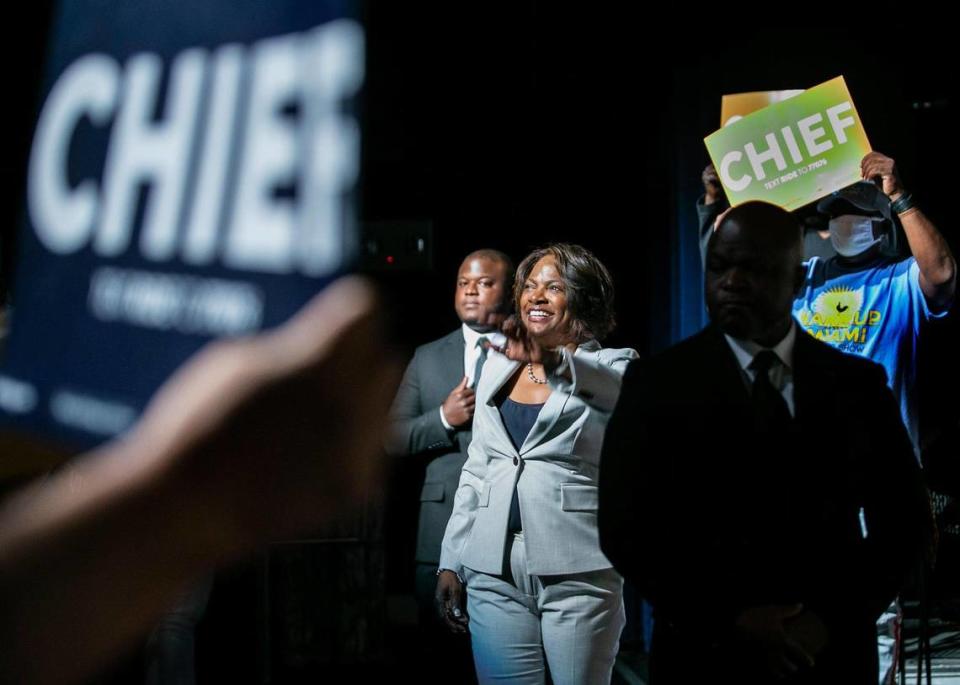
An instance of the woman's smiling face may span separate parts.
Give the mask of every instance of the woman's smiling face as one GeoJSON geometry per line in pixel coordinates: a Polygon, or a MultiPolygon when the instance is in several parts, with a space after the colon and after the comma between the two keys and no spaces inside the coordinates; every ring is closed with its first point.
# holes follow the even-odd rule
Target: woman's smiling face
{"type": "Polygon", "coordinates": [[[551,254],[542,258],[535,264],[523,285],[520,301],[520,313],[524,326],[530,335],[541,345],[548,348],[557,347],[571,342],[571,328],[572,318],[567,305],[567,287],[557,267],[555,259],[551,254]]]}

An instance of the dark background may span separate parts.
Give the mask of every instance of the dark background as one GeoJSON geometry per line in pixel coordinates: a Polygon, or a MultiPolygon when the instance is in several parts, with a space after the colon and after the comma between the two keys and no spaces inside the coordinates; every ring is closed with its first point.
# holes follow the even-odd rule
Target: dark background
{"type": "MultiPolygon", "coordinates": [[[[694,201],[702,191],[699,174],[708,160],[701,138],[716,129],[723,93],[809,87],[843,74],[874,148],[896,158],[906,185],[957,251],[956,106],[953,48],[956,38],[934,20],[921,29],[905,21],[923,10],[915,5],[872,4],[845,12],[819,7],[820,25],[801,26],[792,21],[766,25],[718,24],[694,6],[627,11],[574,9],[521,0],[472,10],[455,3],[369,2],[366,9],[368,43],[361,220],[384,222],[417,220],[433,223],[433,268],[417,271],[373,272],[384,287],[393,342],[403,355],[457,326],[452,304],[454,276],[463,255],[479,247],[497,247],[519,260],[533,247],[560,240],[582,243],[610,267],[617,286],[619,328],[608,341],[611,346],[632,346],[645,356],[696,331],[704,323],[694,201]],[[866,18],[883,19],[875,27],[864,24],[866,18]]],[[[9,290],[25,173],[50,13],[50,0],[24,5],[0,50],[8,90],[3,106],[7,136],[0,164],[0,287],[9,290]]],[[[198,660],[202,675],[227,671],[232,682],[252,681],[256,672],[258,594],[264,581],[252,562],[219,575],[208,615],[201,627],[198,660]]],[[[957,393],[956,316],[928,330],[921,358],[922,431],[934,454],[956,455],[957,393]]],[[[424,464],[412,461],[394,464],[383,532],[387,595],[410,593],[417,498],[424,464]]],[[[939,489],[950,491],[957,484],[948,467],[939,489]]]]}
{"type": "MultiPolygon", "coordinates": [[[[955,239],[951,208],[956,146],[950,114],[955,94],[951,34],[885,23],[882,29],[836,28],[863,12],[831,10],[831,27],[782,28],[774,24],[713,30],[699,10],[658,8],[656,20],[644,12],[570,10],[528,1],[482,11],[448,7],[442,3],[367,3],[368,59],[364,111],[363,179],[360,217],[367,221],[429,220],[434,225],[433,270],[378,275],[395,299],[396,341],[405,348],[436,337],[456,324],[451,305],[453,275],[463,255],[478,246],[498,247],[518,259],[535,246],[558,240],[578,241],[596,252],[613,272],[618,288],[620,327],[609,342],[651,352],[697,330],[702,320],[693,202],[702,191],[698,175],[708,160],[701,139],[717,128],[721,94],[757,90],[809,87],[844,74],[873,147],[897,159],[906,183],[951,241],[955,239]]],[[[9,89],[4,108],[9,138],[0,162],[0,235],[2,239],[1,286],[8,289],[25,178],[25,161],[33,126],[51,0],[40,0],[22,9],[13,39],[1,47],[9,89]]],[[[868,17],[894,6],[874,5],[868,17]]]]}

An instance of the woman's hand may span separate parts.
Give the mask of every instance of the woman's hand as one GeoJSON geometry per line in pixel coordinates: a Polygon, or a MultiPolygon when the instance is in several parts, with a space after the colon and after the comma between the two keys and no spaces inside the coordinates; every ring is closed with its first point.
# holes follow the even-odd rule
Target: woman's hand
{"type": "Polygon", "coordinates": [[[463,606],[463,586],[457,574],[448,570],[444,570],[439,573],[435,594],[435,601],[438,614],[442,622],[454,633],[466,633],[469,619],[463,606]]]}
{"type": "MultiPolygon", "coordinates": [[[[512,360],[524,363],[542,364],[548,372],[558,366],[563,359],[559,349],[548,349],[543,347],[529,334],[515,317],[511,316],[501,323],[501,331],[506,337],[506,343],[501,347],[492,346],[494,349],[503,354],[512,360]]],[[[576,345],[571,342],[572,347],[576,350],[576,345]]]]}

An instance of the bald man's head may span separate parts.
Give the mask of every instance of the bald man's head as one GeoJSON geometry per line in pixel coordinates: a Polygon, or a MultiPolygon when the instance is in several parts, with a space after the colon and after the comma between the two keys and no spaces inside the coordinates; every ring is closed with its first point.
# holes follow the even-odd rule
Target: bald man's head
{"type": "Polygon", "coordinates": [[[725,212],[716,228],[713,239],[724,229],[736,228],[768,254],[781,254],[790,259],[801,263],[803,251],[802,229],[799,223],[792,214],[778,206],[760,201],[750,201],[732,208],[725,212]]]}
{"type": "Polygon", "coordinates": [[[733,208],[722,216],[708,245],[705,275],[705,294],[711,318],[723,331],[736,338],[752,340],[764,345],[775,345],[789,329],[793,301],[803,280],[802,256],[803,250],[801,228],[793,216],[780,207],[762,202],[748,202],[733,208]]]}

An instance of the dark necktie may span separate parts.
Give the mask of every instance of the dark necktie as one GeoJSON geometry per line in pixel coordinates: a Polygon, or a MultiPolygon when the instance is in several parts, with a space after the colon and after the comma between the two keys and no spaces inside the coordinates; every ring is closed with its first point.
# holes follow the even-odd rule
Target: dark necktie
{"type": "Polygon", "coordinates": [[[790,426],[792,419],[787,404],[780,391],[774,387],[769,378],[769,370],[774,366],[782,363],[774,352],[770,350],[761,350],[754,358],[750,365],[755,374],[752,386],[751,399],[759,429],[764,432],[771,433],[778,433],[785,430],[790,426]]]}
{"type": "Polygon", "coordinates": [[[479,348],[479,353],[476,362],[471,387],[476,389],[478,385],[482,369],[487,357],[488,350],[485,344],[487,340],[485,336],[478,337],[477,345],[479,348]]]}

